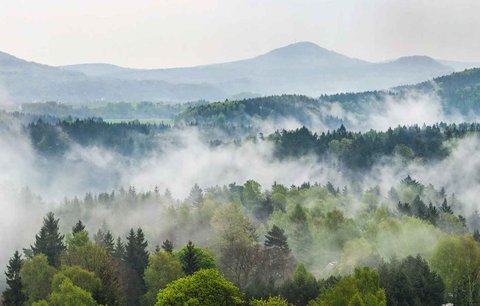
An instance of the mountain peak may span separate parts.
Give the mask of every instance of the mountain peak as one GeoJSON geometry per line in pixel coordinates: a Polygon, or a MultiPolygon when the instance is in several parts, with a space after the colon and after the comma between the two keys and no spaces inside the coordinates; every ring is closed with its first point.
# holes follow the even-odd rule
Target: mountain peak
{"type": "Polygon", "coordinates": [[[396,63],[403,64],[424,65],[436,65],[440,64],[440,63],[431,57],[423,55],[415,55],[411,56],[407,56],[401,57],[391,62],[396,63]]]}
{"type": "Polygon", "coordinates": [[[331,54],[337,54],[337,53],[326,49],[321,47],[314,43],[306,41],[302,41],[287,45],[286,46],[274,49],[266,54],[267,55],[291,56],[306,56],[310,55],[331,54]]]}

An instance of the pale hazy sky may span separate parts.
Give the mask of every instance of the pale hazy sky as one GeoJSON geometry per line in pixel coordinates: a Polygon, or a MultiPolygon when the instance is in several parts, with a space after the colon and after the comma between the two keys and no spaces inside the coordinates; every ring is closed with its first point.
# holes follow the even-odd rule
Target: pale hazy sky
{"type": "Polygon", "coordinates": [[[312,41],[323,47],[351,56],[373,61],[379,61],[406,55],[423,54],[443,59],[452,59],[468,61],[480,61],[480,0],[338,0],[332,1],[292,0],[141,0],[0,0],[0,50],[22,58],[52,65],[93,62],[106,62],[125,66],[152,68],[196,65],[251,57],[296,41],[312,41]]]}

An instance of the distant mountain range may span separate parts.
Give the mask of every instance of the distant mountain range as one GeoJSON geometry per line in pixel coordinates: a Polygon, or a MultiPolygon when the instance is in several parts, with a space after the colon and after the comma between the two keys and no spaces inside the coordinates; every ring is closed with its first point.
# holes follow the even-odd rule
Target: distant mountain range
{"type": "Polygon", "coordinates": [[[40,101],[55,101],[74,104],[90,104],[102,101],[189,101],[202,99],[209,100],[222,100],[233,97],[295,93],[317,96],[324,94],[382,89],[402,85],[413,84],[477,65],[476,63],[467,63],[436,60],[426,56],[415,56],[403,57],[389,62],[373,63],[349,57],[320,47],[310,42],[302,42],[289,45],[250,59],[224,63],[182,68],[160,69],[138,69],[126,68],[108,64],[85,64],[54,67],[26,61],[0,51],[0,104],[7,103],[16,104],[40,101]]]}

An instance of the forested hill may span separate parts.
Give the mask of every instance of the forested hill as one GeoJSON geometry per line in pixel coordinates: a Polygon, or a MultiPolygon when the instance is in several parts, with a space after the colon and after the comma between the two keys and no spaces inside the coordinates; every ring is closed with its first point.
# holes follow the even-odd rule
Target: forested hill
{"type": "Polygon", "coordinates": [[[291,118],[306,126],[310,126],[317,121],[321,121],[324,125],[330,128],[337,128],[342,122],[341,118],[336,118],[340,113],[332,111],[332,103],[338,103],[344,111],[351,112],[357,115],[370,112],[372,108],[380,106],[387,98],[393,98],[401,103],[403,98],[412,94],[427,94],[439,97],[444,109],[447,113],[476,114],[480,113],[480,69],[476,68],[456,73],[414,85],[394,88],[389,91],[374,91],[355,93],[346,93],[330,95],[325,95],[315,98],[299,95],[291,95],[273,96],[235,101],[228,101],[212,103],[205,105],[189,107],[177,116],[177,123],[231,127],[232,126],[253,124],[256,119],[263,120],[269,119],[276,120],[283,118],[291,118]]]}
{"type": "MultiPolygon", "coordinates": [[[[210,141],[211,147],[216,147],[233,144],[240,145],[245,142],[254,141],[267,141],[273,144],[275,157],[280,160],[287,159],[296,159],[303,156],[310,155],[316,156],[320,160],[336,159],[348,169],[368,169],[384,157],[398,157],[406,161],[419,160],[430,161],[446,157],[449,153],[447,143],[480,132],[480,124],[450,124],[440,123],[430,126],[403,126],[383,131],[354,132],[346,130],[343,125],[338,129],[318,134],[304,127],[298,129],[278,131],[267,136],[251,137],[246,137],[241,141],[232,139],[221,141],[212,137],[211,133],[205,130],[202,137],[204,141],[210,141]]],[[[61,156],[77,143],[83,146],[97,146],[117,152],[125,156],[144,155],[158,151],[162,143],[174,143],[179,142],[178,130],[163,124],[158,125],[144,124],[139,122],[121,123],[107,123],[101,120],[86,120],[62,121],[48,123],[41,120],[25,126],[25,131],[35,149],[45,155],[54,155],[61,156]]]]}

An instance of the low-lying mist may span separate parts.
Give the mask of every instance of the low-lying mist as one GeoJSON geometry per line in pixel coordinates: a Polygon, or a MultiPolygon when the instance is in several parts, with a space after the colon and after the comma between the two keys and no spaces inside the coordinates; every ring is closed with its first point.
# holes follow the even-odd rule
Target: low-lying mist
{"type": "MultiPolygon", "coordinates": [[[[316,155],[308,155],[301,158],[280,160],[274,156],[274,143],[258,138],[213,146],[201,139],[205,132],[192,127],[172,130],[170,137],[176,141],[162,143],[161,147],[141,157],[127,157],[107,148],[95,146],[85,147],[74,145],[62,156],[46,157],[35,150],[20,126],[11,126],[0,134],[0,198],[1,211],[0,224],[3,237],[1,243],[0,266],[4,266],[13,251],[29,245],[40,226],[43,215],[50,210],[61,210],[63,198],[83,197],[88,192],[94,193],[118,191],[122,188],[135,187],[137,191],[151,191],[157,187],[162,194],[168,189],[174,199],[185,199],[196,183],[203,189],[235,183],[242,184],[251,178],[267,189],[275,183],[298,186],[305,182],[317,182],[323,185],[329,182],[341,189],[345,186],[353,190],[366,190],[379,185],[381,198],[386,198],[391,187],[408,175],[426,185],[431,184],[437,189],[444,187],[447,194],[454,193],[464,205],[460,213],[469,213],[476,209],[479,195],[478,185],[480,181],[480,158],[475,154],[480,148],[480,140],[476,135],[447,144],[450,148],[450,155],[443,160],[428,162],[421,160],[406,161],[400,157],[394,156],[380,158],[374,167],[351,176],[351,169],[343,169],[334,156],[319,161],[316,155]],[[25,194],[32,195],[25,199],[25,194]]],[[[361,131],[372,129],[384,130],[392,126],[414,124],[430,124],[438,122],[460,122],[464,117],[445,114],[437,97],[426,95],[413,95],[399,101],[392,98],[366,115],[357,115],[346,111],[338,104],[334,103],[325,108],[326,112],[350,122],[349,129],[361,131]]],[[[168,208],[152,204],[145,209],[139,210],[130,209],[128,214],[121,217],[105,208],[91,207],[88,224],[91,228],[91,236],[100,227],[112,229],[115,233],[123,235],[131,227],[142,226],[147,233],[163,233],[162,228],[171,223],[166,214],[168,208]]],[[[260,123],[265,135],[279,128],[292,128],[303,125],[292,119],[286,118],[282,121],[260,123]]],[[[192,232],[192,237],[185,237],[181,240],[193,239],[200,243],[208,243],[208,233],[192,232]]],[[[326,125],[320,121],[311,127],[320,132],[326,130],[326,125]]],[[[425,241],[432,241],[436,238],[425,234],[425,241]]],[[[61,224],[67,229],[74,224],[61,224]]],[[[171,201],[172,205],[179,205],[180,201],[171,201]]]]}

